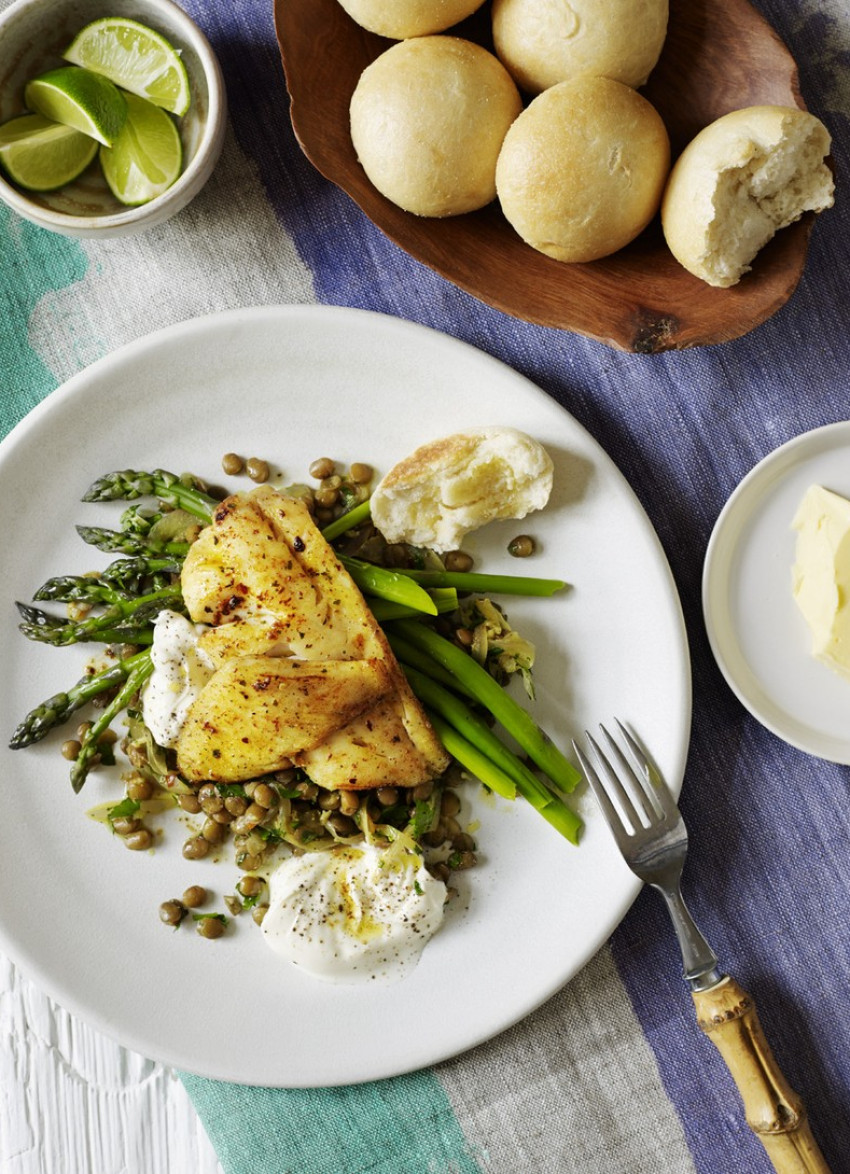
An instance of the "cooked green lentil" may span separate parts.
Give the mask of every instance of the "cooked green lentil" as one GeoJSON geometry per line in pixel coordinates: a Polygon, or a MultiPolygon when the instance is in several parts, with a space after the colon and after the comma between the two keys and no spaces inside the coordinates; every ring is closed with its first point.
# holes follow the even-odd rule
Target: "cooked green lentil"
{"type": "Polygon", "coordinates": [[[241,473],[244,467],[244,463],[241,457],[237,454],[233,452],[228,452],[222,458],[221,463],[222,469],[225,474],[233,476],[241,473]]]}
{"type": "Polygon", "coordinates": [[[521,558],[528,557],[535,552],[536,546],[534,539],[531,536],[522,534],[517,536],[510,541],[507,548],[509,553],[514,557],[521,558]]]}
{"type": "Polygon", "coordinates": [[[246,464],[246,471],[250,479],[257,483],[264,483],[269,479],[270,473],[270,469],[268,463],[264,460],[254,457],[250,457],[246,464]]]}
{"type": "Polygon", "coordinates": [[[226,928],[225,923],[217,917],[213,915],[203,916],[197,923],[197,933],[201,936],[207,939],[216,939],[222,936],[226,928]]]}
{"type": "Polygon", "coordinates": [[[178,926],[186,916],[187,910],[183,903],[175,899],[171,899],[162,903],[159,907],[159,915],[162,922],[167,925],[172,926],[178,926]]]}
{"type": "Polygon", "coordinates": [[[195,908],[205,903],[208,896],[207,891],[203,886],[197,885],[193,885],[186,889],[182,896],[182,902],[188,908],[195,908]]]}
{"type": "Polygon", "coordinates": [[[327,457],[322,457],[313,461],[309,467],[310,476],[318,480],[322,480],[332,475],[335,470],[335,462],[327,457]]]}
{"type": "Polygon", "coordinates": [[[124,843],[129,850],[140,851],[149,849],[153,843],[153,834],[147,829],[142,827],[124,837],[124,843]]]}
{"type": "Polygon", "coordinates": [[[447,571],[469,572],[473,567],[474,561],[468,553],[460,550],[446,552],[443,561],[447,571]]]}

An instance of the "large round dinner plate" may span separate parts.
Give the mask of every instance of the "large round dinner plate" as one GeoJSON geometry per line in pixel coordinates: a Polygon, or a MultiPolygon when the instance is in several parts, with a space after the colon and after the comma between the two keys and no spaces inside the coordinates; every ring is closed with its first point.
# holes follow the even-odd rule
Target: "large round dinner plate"
{"type": "Polygon", "coordinates": [[[331,985],[306,977],[270,952],[247,914],[235,919],[224,938],[206,942],[184,924],[176,933],[159,923],[158,904],[198,882],[213,892],[217,910],[240,876],[228,853],[221,861],[186,861],[179,850],[189,831],[173,813],[162,817],[155,851],[134,853],[85,813],[122,792],[115,771],[95,772],[77,796],[70,787],[60,731],[34,747],[13,752],[4,745],[26,711],[82,676],[92,647],[55,648],[29,642],[17,630],[14,600],[26,600],[51,575],[91,571],[110,559],[79,540],[74,524],[114,525],[122,504],[82,504],[79,499],[97,475],[120,468],[190,470],[232,490],[252,482],[221,475],[220,456],[231,450],[270,461],[275,485],[307,480],[310,461],[325,454],[340,462],[367,461],[382,471],[424,441],[476,424],[520,427],[544,443],[556,463],[555,487],[548,509],[522,523],[493,523],[467,542],[479,569],[565,578],[571,587],[551,599],[505,600],[510,618],[538,647],[536,718],[566,750],[571,735],[615,715],[638,731],[672,786],[681,786],[690,727],[690,669],[680,604],[662,548],[636,497],[604,451],[568,413],[524,378],[476,349],[420,326],[360,311],[319,307],[271,307],[234,311],[181,323],[124,347],[75,376],[34,410],[0,446],[2,643],[0,709],[7,727],[2,753],[3,817],[0,823],[0,947],[62,1005],[129,1047],[166,1064],[225,1080],[281,1087],[329,1086],[396,1075],[443,1060],[509,1027],[550,997],[593,956],[621,919],[639,890],[586,793],[575,797],[587,826],[580,848],[567,843],[520,799],[512,805],[471,784],[463,819],[474,827],[480,863],[461,875],[445,922],[408,978],[391,985],[331,985]],[[533,559],[518,564],[505,550],[517,530],[533,532],[540,547],[533,559]]]}

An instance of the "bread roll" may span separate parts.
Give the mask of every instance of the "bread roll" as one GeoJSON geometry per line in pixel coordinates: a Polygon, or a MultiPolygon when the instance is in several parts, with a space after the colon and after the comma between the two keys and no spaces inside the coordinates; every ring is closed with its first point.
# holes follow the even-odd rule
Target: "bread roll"
{"type": "Polygon", "coordinates": [[[422,446],[388,472],[371,495],[372,521],[388,541],[429,547],[440,552],[458,548],[467,533],[495,519],[519,519],[545,506],[552,490],[553,462],[540,443],[514,428],[491,426],[460,432],[422,446]]]}
{"type": "Polygon", "coordinates": [[[369,179],[384,196],[407,211],[426,217],[446,217],[478,209],[495,199],[495,165],[505,133],[522,108],[520,94],[507,72],[495,57],[480,46],[456,37],[434,36],[404,41],[391,47],[365,69],[352,96],[350,110],[352,139],[359,159],[369,179]]]}
{"type": "Polygon", "coordinates": [[[662,203],[662,225],[669,249],[685,268],[714,287],[730,287],[750,270],[753,258],[777,231],[795,221],[806,211],[820,211],[833,205],[833,175],[824,160],[830,149],[830,136],[825,126],[812,114],[793,107],[757,106],[728,113],[701,131],[684,150],[672,169],[662,203]]]}
{"type": "Polygon", "coordinates": [[[389,0],[340,0],[341,5],[356,22],[367,29],[382,36],[398,40],[432,34],[441,32],[469,16],[481,6],[484,0],[389,0]]]}
{"type": "Polygon", "coordinates": [[[557,84],[536,97],[510,128],[499,156],[496,177],[498,195],[506,218],[528,245],[562,262],[587,262],[620,250],[643,230],[657,211],[670,163],[669,139],[661,117],[648,101],[624,84],[604,78],[581,78],[557,84]]]}
{"type": "Polygon", "coordinates": [[[493,0],[492,25],[495,50],[519,86],[529,93],[536,94],[562,81],[581,76],[604,76],[634,87],[642,85],[656,64],[666,38],[669,0],[565,0],[493,0]]]}

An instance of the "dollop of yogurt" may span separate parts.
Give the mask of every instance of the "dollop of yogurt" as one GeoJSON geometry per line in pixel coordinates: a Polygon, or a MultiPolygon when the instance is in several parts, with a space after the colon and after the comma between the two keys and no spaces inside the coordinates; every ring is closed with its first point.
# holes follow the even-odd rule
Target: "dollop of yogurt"
{"type": "Polygon", "coordinates": [[[428,872],[419,854],[396,845],[382,849],[370,843],[286,858],[271,874],[269,908],[262,921],[263,938],[270,948],[311,975],[330,982],[353,983],[375,980],[396,981],[414,968],[425,945],[442,924],[447,887],[428,872]]]}
{"type": "Polygon", "coordinates": [[[151,654],[154,669],[145,686],[142,695],[142,707],[145,723],[157,743],[163,747],[171,747],[175,745],[190,708],[214,671],[214,664],[198,645],[199,638],[206,629],[205,625],[195,624],[179,613],[166,609],[158,614],[154,624],[154,635],[151,654]]]}

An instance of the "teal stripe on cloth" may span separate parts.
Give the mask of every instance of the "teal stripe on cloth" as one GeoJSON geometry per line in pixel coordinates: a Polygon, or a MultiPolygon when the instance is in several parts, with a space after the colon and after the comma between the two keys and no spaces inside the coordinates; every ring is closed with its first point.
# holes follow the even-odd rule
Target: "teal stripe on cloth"
{"type": "Polygon", "coordinates": [[[88,260],[82,246],[75,240],[44,231],[15,216],[4,206],[0,206],[0,305],[4,306],[0,319],[0,435],[4,435],[56,386],[57,380],[28,343],[28,325],[30,317],[40,299],[48,292],[68,286],[82,279],[87,269],[88,260]]]}
{"type": "Polygon", "coordinates": [[[391,1080],[333,1089],[279,1090],[224,1083],[184,1073],[180,1074],[216,1151],[225,1174],[408,1174],[480,1174],[482,1169],[473,1156],[440,1082],[431,1072],[423,1071],[391,1080]]]}

